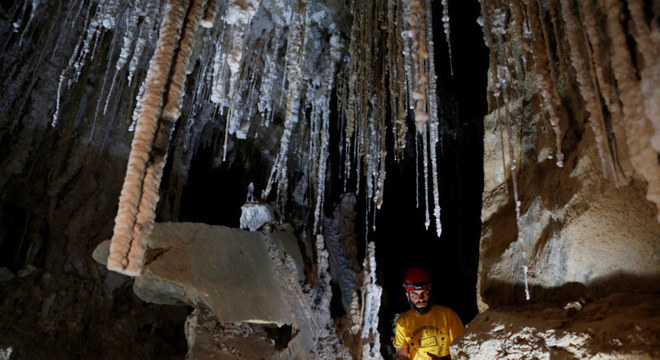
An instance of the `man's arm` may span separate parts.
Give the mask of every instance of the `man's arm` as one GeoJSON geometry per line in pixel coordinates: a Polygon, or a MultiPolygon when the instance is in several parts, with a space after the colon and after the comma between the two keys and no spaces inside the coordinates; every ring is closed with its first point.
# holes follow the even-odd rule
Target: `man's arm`
{"type": "Polygon", "coordinates": [[[396,348],[396,352],[397,360],[409,360],[408,353],[408,348],[396,348]]]}

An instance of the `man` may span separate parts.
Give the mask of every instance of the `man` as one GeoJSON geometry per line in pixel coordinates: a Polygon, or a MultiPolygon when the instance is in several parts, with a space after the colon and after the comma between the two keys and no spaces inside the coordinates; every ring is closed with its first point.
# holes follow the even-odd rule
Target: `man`
{"type": "Polygon", "coordinates": [[[397,321],[394,343],[398,360],[409,359],[417,360],[422,359],[450,359],[449,346],[457,338],[463,335],[464,327],[458,315],[452,310],[446,307],[432,304],[430,299],[431,291],[430,274],[423,268],[416,267],[406,270],[404,277],[403,286],[406,292],[406,296],[412,309],[402,314],[397,321]]]}

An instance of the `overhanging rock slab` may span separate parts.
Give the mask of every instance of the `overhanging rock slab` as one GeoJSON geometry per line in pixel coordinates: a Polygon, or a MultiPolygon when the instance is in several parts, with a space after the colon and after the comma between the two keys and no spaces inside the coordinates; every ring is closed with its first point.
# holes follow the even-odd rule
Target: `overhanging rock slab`
{"type": "MultiPolygon", "coordinates": [[[[302,260],[295,236],[288,232],[265,233],[196,223],[156,223],[148,241],[148,248],[142,275],[135,278],[134,291],[143,300],[159,304],[186,304],[196,307],[204,306],[212,311],[220,322],[242,322],[271,323],[279,325],[295,323],[294,314],[290,305],[299,302],[295,293],[285,285],[293,282],[282,279],[302,280],[302,260]],[[288,263],[296,266],[282,266],[288,263]]],[[[104,257],[94,254],[97,259],[104,257]]]]}

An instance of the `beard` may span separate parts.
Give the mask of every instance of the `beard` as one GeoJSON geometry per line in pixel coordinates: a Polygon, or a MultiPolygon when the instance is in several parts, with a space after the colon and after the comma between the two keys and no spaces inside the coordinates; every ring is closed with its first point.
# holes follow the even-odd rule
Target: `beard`
{"type": "Polygon", "coordinates": [[[413,302],[409,300],[410,305],[418,314],[422,315],[427,313],[431,308],[431,304],[430,300],[426,302],[422,302],[414,303],[413,302]]]}

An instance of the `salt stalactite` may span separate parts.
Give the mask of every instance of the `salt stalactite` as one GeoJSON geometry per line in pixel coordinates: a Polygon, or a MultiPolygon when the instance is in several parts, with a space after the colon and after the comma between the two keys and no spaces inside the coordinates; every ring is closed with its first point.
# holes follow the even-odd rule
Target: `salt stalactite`
{"type": "Polygon", "coordinates": [[[595,138],[602,165],[603,175],[618,184],[616,169],[609,144],[606,126],[596,78],[593,67],[593,57],[588,47],[587,40],[581,35],[585,33],[581,25],[583,19],[577,20],[572,7],[567,0],[566,0],[561,2],[563,15],[570,52],[571,61],[575,70],[580,92],[585,101],[586,108],[589,112],[591,116],[589,122],[594,133],[595,138]]]}
{"type": "MultiPolygon", "coordinates": [[[[56,109],[52,117],[51,126],[56,126],[58,121],[60,100],[62,93],[62,86],[65,80],[67,80],[67,88],[71,87],[73,83],[77,82],[87,61],[93,60],[96,53],[97,44],[104,31],[116,28],[116,19],[120,18],[119,14],[120,8],[119,0],[104,0],[96,5],[93,17],[91,15],[93,4],[88,4],[83,27],[84,30],[74,49],[73,53],[66,68],[60,73],[56,103],[56,109]],[[65,74],[69,72],[73,73],[68,78],[65,74]]],[[[104,83],[101,95],[102,98],[105,87],[106,76],[104,83]]],[[[101,99],[99,99],[97,104],[101,104],[101,99]]],[[[59,45],[56,41],[55,48],[59,45]]]]}
{"type": "Polygon", "coordinates": [[[635,43],[645,63],[650,65],[656,63],[658,58],[657,57],[660,50],[658,46],[657,39],[654,41],[654,35],[646,21],[647,17],[645,11],[646,2],[641,0],[629,0],[627,3],[627,8],[630,13],[631,26],[633,31],[631,33],[635,39],[635,43]]]}
{"type": "Polygon", "coordinates": [[[425,125],[429,118],[427,106],[427,98],[426,94],[428,86],[427,74],[425,70],[428,59],[428,51],[426,45],[426,34],[425,9],[422,0],[406,0],[404,3],[407,9],[407,16],[404,20],[408,28],[407,31],[411,42],[410,55],[412,59],[412,78],[408,80],[411,84],[412,96],[414,100],[414,117],[417,130],[419,134],[424,134],[425,125]]]}
{"type": "MultiPolygon", "coordinates": [[[[312,135],[320,134],[316,152],[317,156],[313,162],[317,164],[317,194],[314,215],[314,231],[318,231],[322,218],[322,212],[325,195],[325,182],[327,174],[327,165],[329,153],[330,129],[330,100],[334,85],[334,81],[336,66],[340,58],[343,45],[338,34],[336,34],[330,37],[330,48],[327,55],[328,60],[325,64],[323,74],[322,72],[321,87],[317,90],[320,94],[314,97],[312,114],[317,116],[316,125],[312,122],[317,131],[312,130],[312,135]]],[[[308,94],[313,94],[313,92],[308,92],[308,94]]]]}
{"type": "MultiPolygon", "coordinates": [[[[426,21],[429,61],[427,62],[428,66],[428,74],[429,83],[427,96],[429,111],[429,149],[432,169],[431,174],[433,186],[433,201],[434,207],[433,214],[435,219],[436,231],[436,235],[440,238],[442,231],[440,201],[439,203],[440,196],[438,172],[438,164],[436,150],[439,139],[438,127],[439,123],[437,98],[436,89],[436,81],[434,51],[434,44],[432,30],[432,20],[430,16],[426,16],[426,21]]],[[[425,5],[427,15],[432,13],[431,0],[426,0],[425,5]]],[[[448,28],[447,31],[447,41],[449,42],[448,28]]],[[[450,63],[451,61],[451,52],[450,54],[450,63]]],[[[443,22],[445,21],[443,14],[443,22]]],[[[447,22],[449,21],[447,15],[447,22]]]]}
{"type": "Polygon", "coordinates": [[[593,54],[592,58],[598,87],[608,109],[613,118],[620,118],[621,112],[620,103],[615,88],[616,85],[612,83],[613,77],[609,70],[609,54],[606,48],[607,44],[602,41],[602,30],[598,24],[600,14],[596,14],[595,4],[588,2],[577,2],[583,19],[583,24],[588,41],[593,54]]]}
{"type": "Polygon", "coordinates": [[[205,10],[204,16],[200,24],[202,27],[207,28],[212,28],[215,19],[216,13],[216,0],[208,0],[205,10]]]}
{"type": "Polygon", "coordinates": [[[388,22],[388,30],[387,49],[389,56],[387,56],[388,62],[388,68],[389,90],[396,95],[390,97],[390,105],[393,122],[392,131],[395,139],[394,150],[395,161],[403,159],[403,151],[406,145],[406,135],[407,131],[406,118],[407,114],[406,95],[406,80],[405,75],[404,60],[401,55],[404,47],[402,35],[403,29],[403,23],[398,1],[394,0],[388,0],[387,14],[388,22]]]}
{"type": "Polygon", "coordinates": [[[142,99],[124,182],[121,193],[107,265],[108,269],[128,275],[135,276],[140,274],[146,245],[145,241],[153,225],[155,207],[158,200],[158,191],[160,176],[158,169],[159,164],[164,161],[167,140],[163,139],[163,131],[177,114],[185,76],[186,58],[195,36],[194,30],[199,23],[204,5],[202,1],[194,1],[179,54],[176,54],[188,6],[187,1],[177,0],[169,0],[165,12],[156,49],[148,71],[145,90],[142,99]],[[167,108],[163,112],[164,96],[168,90],[167,108]],[[170,84],[169,75],[172,69],[175,65],[174,76],[170,84]],[[159,123],[161,113],[168,118],[159,123]],[[185,72],[182,81],[180,73],[185,72]]]}
{"type": "MultiPolygon", "coordinates": [[[[658,29],[650,27],[646,20],[645,4],[648,3],[640,0],[631,0],[627,2],[627,8],[630,14],[630,32],[634,40],[642,60],[645,65],[640,74],[640,85],[644,99],[644,106],[645,114],[650,123],[645,125],[648,129],[650,136],[650,146],[658,153],[660,153],[660,106],[657,99],[660,95],[660,91],[657,86],[658,81],[660,81],[660,63],[659,58],[660,48],[658,38],[658,29]]],[[[647,193],[647,197],[649,197],[660,207],[660,187],[649,187],[653,193],[647,193]]],[[[660,211],[657,218],[660,222],[660,211]]]]}
{"type": "Polygon", "coordinates": [[[280,141],[280,150],[274,162],[268,182],[266,187],[262,194],[262,201],[267,198],[272,188],[272,185],[276,182],[278,187],[277,191],[282,205],[287,197],[288,182],[287,173],[287,164],[290,141],[292,133],[298,122],[300,114],[300,84],[302,76],[303,61],[304,59],[302,55],[306,30],[305,24],[306,20],[306,0],[298,0],[296,9],[292,15],[292,19],[289,31],[287,51],[288,90],[284,128],[280,141]]]}
{"type": "MultiPolygon", "coordinates": [[[[602,4],[603,8],[608,10],[604,12],[607,16],[606,27],[608,37],[611,41],[609,48],[612,70],[619,91],[625,122],[623,126],[631,162],[634,167],[648,182],[646,198],[654,202],[660,209],[660,166],[648,166],[648,164],[654,164],[658,154],[651,145],[650,137],[652,127],[648,118],[645,113],[644,95],[637,79],[637,74],[628,50],[626,35],[620,21],[623,17],[623,10],[621,2],[614,0],[607,0],[602,4]]],[[[658,212],[658,219],[660,222],[660,212],[658,212]]]]}
{"type": "MultiPolygon", "coordinates": [[[[88,5],[86,14],[84,18],[83,28],[86,29],[74,48],[72,55],[69,59],[68,65],[60,72],[56,102],[56,108],[51,121],[51,126],[54,127],[57,125],[58,121],[60,103],[62,87],[67,79],[66,73],[70,70],[74,70],[74,65],[77,61],[80,49],[84,47],[84,45],[87,41],[88,35],[86,35],[90,30],[90,17],[91,5],[88,5]]],[[[73,81],[69,79],[67,83],[67,88],[70,87],[73,81]]]]}
{"type": "MultiPolygon", "coordinates": [[[[115,87],[118,74],[126,64],[130,55],[133,51],[134,45],[133,45],[137,35],[139,16],[139,11],[134,10],[127,16],[125,16],[126,29],[122,41],[119,57],[115,64],[114,73],[109,91],[107,96],[102,114],[105,115],[107,112],[108,106],[112,97],[112,93],[115,87]]],[[[138,8],[142,6],[142,1],[139,1],[134,5],[138,8]]],[[[115,32],[115,37],[118,35],[115,32]]],[[[104,95],[101,92],[101,97],[104,95]]],[[[113,43],[115,40],[113,37],[113,43]]],[[[96,121],[96,114],[95,119],[96,121]]]]}
{"type": "MultiPolygon", "coordinates": [[[[436,150],[439,139],[438,127],[439,123],[436,90],[436,79],[433,54],[434,46],[432,32],[431,1],[409,0],[404,2],[403,16],[406,26],[404,34],[405,57],[409,58],[406,72],[410,102],[410,109],[414,111],[414,118],[417,131],[422,140],[424,176],[425,224],[427,230],[430,224],[430,204],[433,204],[433,215],[436,227],[436,234],[440,237],[442,230],[440,215],[441,211],[439,201],[438,165],[436,150]],[[433,201],[429,203],[429,184],[432,184],[433,201]]],[[[443,20],[447,22],[445,28],[448,42],[449,44],[448,13],[444,13],[443,20]]],[[[445,12],[449,10],[443,2],[445,12]]]]}
{"type": "Polygon", "coordinates": [[[260,100],[258,106],[263,118],[271,121],[274,115],[273,96],[273,91],[276,85],[276,81],[278,80],[278,52],[283,32],[283,26],[276,26],[273,36],[270,41],[265,60],[264,67],[265,72],[262,76],[259,92],[260,94],[260,100]]]}
{"type": "MultiPolygon", "coordinates": [[[[359,177],[364,176],[365,195],[365,227],[375,226],[375,209],[380,208],[382,204],[384,184],[386,175],[385,164],[387,153],[385,143],[386,132],[385,111],[387,99],[386,74],[387,63],[386,56],[387,43],[377,35],[382,31],[379,19],[386,17],[385,4],[377,1],[353,2],[355,17],[351,34],[353,38],[349,51],[350,60],[349,65],[348,97],[345,112],[347,122],[344,128],[344,136],[346,155],[344,160],[346,177],[350,177],[351,161],[355,163],[355,171],[359,177]]],[[[357,181],[355,192],[360,192],[361,181],[357,181]]]]}
{"type": "Polygon", "coordinates": [[[525,35],[526,28],[531,36],[531,31],[529,31],[529,26],[526,27],[526,23],[527,17],[523,15],[522,4],[517,1],[513,1],[508,3],[512,18],[518,20],[510,22],[509,27],[509,33],[512,39],[511,45],[513,49],[511,51],[514,55],[513,59],[515,63],[514,67],[517,74],[517,78],[521,79],[525,78],[526,65],[528,60],[529,46],[530,42],[525,35]]]}
{"type": "Polygon", "coordinates": [[[228,43],[228,37],[231,33],[225,24],[222,30],[221,35],[215,45],[215,52],[213,60],[213,77],[211,101],[216,104],[221,108],[227,105],[225,80],[227,51],[227,50],[223,45],[228,43]]]}
{"type": "Polygon", "coordinates": [[[258,109],[262,117],[262,125],[265,120],[271,120],[274,113],[272,102],[273,90],[277,80],[277,53],[279,49],[281,37],[284,29],[280,26],[275,26],[274,32],[269,42],[264,61],[264,66],[259,91],[260,96],[259,97],[258,109]]]}
{"type": "Polygon", "coordinates": [[[164,104],[152,147],[150,160],[147,164],[144,176],[142,194],[136,218],[134,241],[144,246],[132,246],[129,255],[129,263],[142,264],[147,237],[151,232],[155,218],[155,209],[159,198],[158,193],[165,164],[167,160],[167,154],[171,136],[176,121],[180,118],[186,77],[186,69],[190,60],[197,35],[198,28],[201,21],[206,0],[193,0],[188,11],[178,50],[175,56],[167,90],[167,97],[164,104]]]}
{"type": "Polygon", "coordinates": [[[359,61],[359,46],[361,38],[364,32],[362,28],[366,22],[365,18],[366,16],[365,5],[372,3],[368,1],[359,2],[357,1],[351,1],[351,12],[354,17],[351,27],[349,46],[348,52],[350,61],[348,65],[347,98],[345,102],[345,109],[344,113],[346,120],[344,128],[344,191],[346,191],[347,182],[350,177],[352,156],[351,155],[353,147],[351,146],[357,125],[356,112],[356,107],[360,105],[361,99],[358,98],[358,78],[360,62],[359,61]]]}
{"type": "Polygon", "coordinates": [[[429,153],[428,149],[429,149],[428,133],[426,130],[429,124],[425,124],[421,134],[422,142],[423,161],[424,177],[423,176],[425,207],[425,228],[427,231],[430,225],[429,204],[429,153]]]}
{"type": "MultiPolygon", "coordinates": [[[[486,44],[489,48],[490,56],[490,63],[489,74],[491,78],[491,88],[497,104],[498,122],[505,130],[507,141],[504,141],[504,136],[501,131],[502,145],[503,173],[510,173],[512,184],[515,209],[516,214],[517,236],[516,243],[522,256],[521,267],[525,280],[528,260],[524,247],[524,240],[521,234],[521,202],[519,198],[517,180],[517,162],[514,149],[514,138],[511,124],[512,118],[509,109],[509,103],[508,94],[509,90],[508,69],[504,51],[497,51],[495,37],[500,37],[507,34],[506,21],[506,13],[500,8],[492,8],[490,4],[482,1],[482,11],[484,19],[484,32],[486,44]],[[507,170],[506,153],[505,148],[508,148],[510,166],[507,170]]],[[[528,282],[524,280],[526,300],[529,300],[528,296],[529,292],[528,282]]]]}
{"type": "Polygon", "coordinates": [[[140,25],[139,32],[135,41],[135,45],[128,68],[128,76],[127,78],[129,86],[131,84],[139,64],[141,64],[143,54],[147,44],[153,41],[153,37],[155,36],[156,29],[154,25],[154,20],[158,15],[158,3],[154,1],[147,1],[146,8],[143,15],[143,19],[140,25]]]}
{"type": "MultiPolygon", "coordinates": [[[[563,167],[562,139],[563,135],[563,131],[560,126],[562,111],[556,83],[556,71],[554,68],[554,61],[550,53],[550,45],[543,21],[543,11],[539,3],[535,0],[529,2],[527,17],[524,17],[529,20],[530,28],[534,41],[531,42],[531,49],[534,57],[536,74],[539,81],[539,89],[546,108],[549,114],[549,121],[555,134],[556,156],[556,163],[558,167],[563,167]]],[[[518,3],[511,6],[517,7],[518,3]]]]}
{"type": "MultiPolygon", "coordinates": [[[[386,111],[387,91],[386,74],[387,62],[384,60],[386,47],[381,45],[377,49],[379,54],[374,55],[378,58],[382,58],[379,62],[379,81],[377,85],[376,98],[377,102],[373,104],[372,112],[374,111],[376,118],[376,129],[377,133],[372,139],[375,145],[373,148],[373,165],[374,173],[370,175],[374,176],[374,186],[372,200],[377,210],[381,208],[384,197],[384,187],[386,175],[386,167],[387,147],[386,140],[387,126],[385,125],[386,119],[386,111]]],[[[376,210],[373,211],[372,225],[373,231],[376,231],[376,210]]],[[[385,12],[381,6],[378,13],[385,12]]],[[[379,18],[384,16],[378,15],[379,18]]]]}
{"type": "MultiPolygon", "coordinates": [[[[27,22],[23,29],[19,38],[18,45],[20,47],[22,43],[25,33],[29,31],[31,25],[34,19],[35,12],[39,4],[39,0],[32,0],[31,3],[30,10],[30,14],[27,22]]],[[[27,5],[27,0],[24,4],[23,12],[24,10],[25,12],[25,8],[27,5]]]]}
{"type": "Polygon", "coordinates": [[[402,23],[401,27],[404,29],[400,32],[403,43],[402,55],[403,55],[406,84],[406,97],[408,104],[408,109],[415,109],[415,100],[412,95],[414,90],[413,55],[412,54],[412,38],[415,32],[408,29],[408,22],[405,20],[410,18],[410,7],[405,4],[402,0],[400,4],[402,16],[397,20],[402,23]]]}
{"type": "Polygon", "coordinates": [[[230,109],[227,118],[227,127],[224,135],[235,134],[240,138],[246,138],[240,133],[236,133],[240,123],[240,118],[232,111],[237,102],[235,98],[238,94],[240,71],[241,73],[244,50],[244,46],[251,21],[259,7],[260,0],[236,0],[227,4],[226,12],[223,18],[226,24],[231,25],[233,36],[231,43],[231,48],[228,53],[226,59],[226,63],[229,68],[230,73],[229,78],[229,96],[231,100],[229,105],[230,109]]]}
{"type": "MultiPolygon", "coordinates": [[[[449,11],[448,0],[442,0],[442,8],[443,6],[442,15],[443,29],[445,34],[446,40],[448,46],[448,50],[450,70],[451,75],[453,76],[453,68],[452,55],[450,35],[450,20],[449,11]]],[[[426,13],[430,14],[431,13],[428,8],[426,13]]],[[[433,64],[433,62],[430,63],[433,64]]]]}

